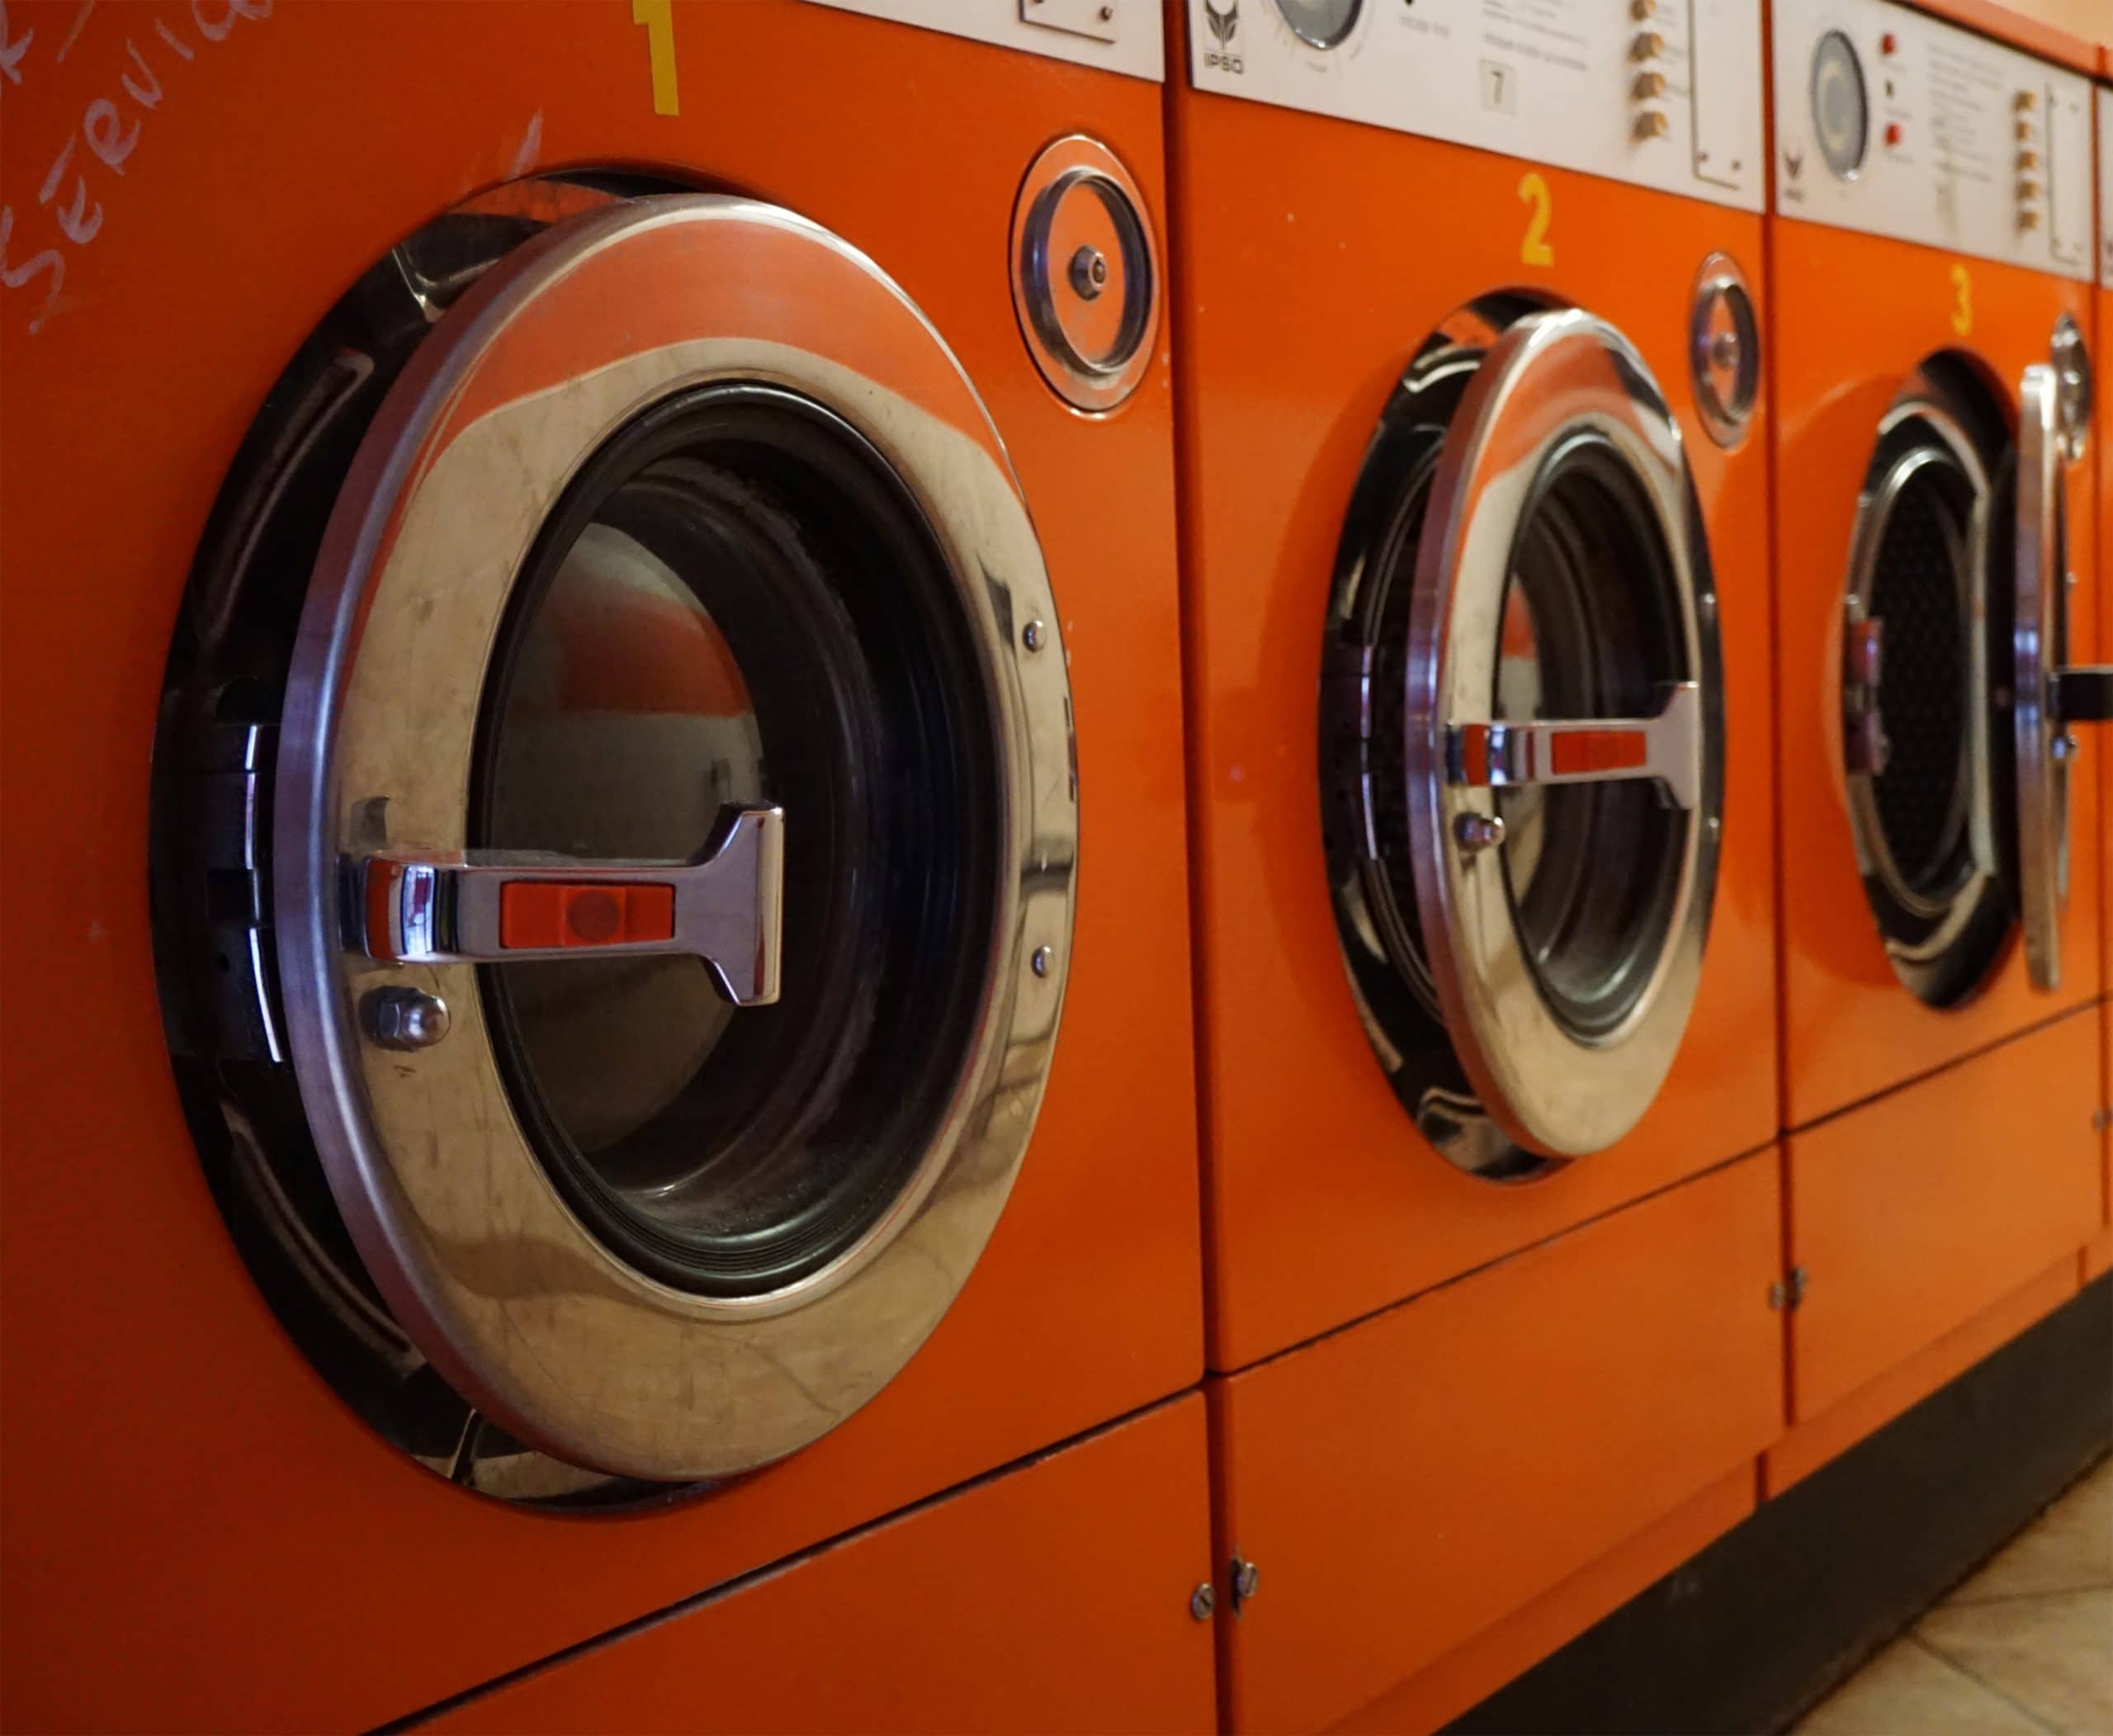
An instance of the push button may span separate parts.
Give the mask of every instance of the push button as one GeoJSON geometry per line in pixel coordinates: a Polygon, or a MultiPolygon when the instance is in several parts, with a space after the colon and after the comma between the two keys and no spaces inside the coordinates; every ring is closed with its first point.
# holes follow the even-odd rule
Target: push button
{"type": "Polygon", "coordinates": [[[501,892],[500,943],[506,949],[580,948],[672,940],[674,932],[674,890],[672,884],[600,885],[518,880],[504,886],[501,892]]]}

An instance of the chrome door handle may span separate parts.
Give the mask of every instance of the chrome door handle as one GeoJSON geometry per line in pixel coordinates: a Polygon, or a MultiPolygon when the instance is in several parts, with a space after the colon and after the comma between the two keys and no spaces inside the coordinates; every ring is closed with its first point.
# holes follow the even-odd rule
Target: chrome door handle
{"type": "Polygon", "coordinates": [[[1647,778],[1657,780],[1676,807],[1691,810],[1700,799],[1702,744],[1700,688],[1691,681],[1671,685],[1663,707],[1654,718],[1479,722],[1450,727],[1446,745],[1448,782],[1470,788],[1504,788],[1647,778]]]}
{"type": "Polygon", "coordinates": [[[768,1004],[779,996],[784,812],[777,807],[722,808],[711,840],[694,859],[671,862],[586,860],[540,853],[477,851],[445,856],[377,854],[355,864],[358,951],[390,963],[497,962],[683,953],[703,958],[721,996],[738,1005],[768,1004]]]}

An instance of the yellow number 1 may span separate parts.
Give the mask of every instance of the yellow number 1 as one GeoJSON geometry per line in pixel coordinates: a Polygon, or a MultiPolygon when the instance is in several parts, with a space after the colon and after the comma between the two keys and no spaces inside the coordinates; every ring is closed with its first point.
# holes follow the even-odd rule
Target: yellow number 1
{"type": "Polygon", "coordinates": [[[631,9],[634,23],[645,26],[647,30],[654,111],[657,115],[674,116],[678,113],[677,79],[673,40],[672,0],[632,0],[631,9]]]}
{"type": "Polygon", "coordinates": [[[1955,304],[1950,317],[1950,323],[1955,333],[1962,337],[1970,335],[1973,325],[1973,303],[1970,277],[1964,264],[1955,263],[1951,267],[1950,275],[1955,294],[1955,304]]]}
{"type": "Polygon", "coordinates": [[[1554,263],[1553,252],[1546,238],[1551,216],[1552,203],[1550,192],[1541,173],[1530,171],[1523,176],[1517,186],[1518,197],[1532,207],[1519,254],[1522,264],[1548,267],[1554,263]]]}

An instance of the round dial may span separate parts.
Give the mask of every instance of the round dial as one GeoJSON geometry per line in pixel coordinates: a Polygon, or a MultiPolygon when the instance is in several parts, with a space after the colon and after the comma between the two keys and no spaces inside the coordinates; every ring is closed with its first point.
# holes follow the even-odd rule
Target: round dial
{"type": "Polygon", "coordinates": [[[1337,45],[1350,33],[1361,10],[1362,0],[1275,0],[1278,10],[1290,29],[1300,39],[1313,47],[1326,50],[1337,45]]]}
{"type": "Polygon", "coordinates": [[[1822,36],[1814,53],[1811,81],[1811,105],[1819,151],[1829,170],[1840,179],[1853,179],[1864,162],[1869,135],[1869,107],[1863,73],[1853,45],[1844,33],[1836,30],[1822,36]]]}

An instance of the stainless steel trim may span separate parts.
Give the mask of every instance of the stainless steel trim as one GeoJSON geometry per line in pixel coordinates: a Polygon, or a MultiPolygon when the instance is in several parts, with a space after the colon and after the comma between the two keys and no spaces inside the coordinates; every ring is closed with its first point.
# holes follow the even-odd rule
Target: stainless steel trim
{"type": "Polygon", "coordinates": [[[2056,376],[2057,419],[2064,461],[2073,465],[2086,456],[2094,404],[2094,383],[2087,344],[2073,316],[2065,311],[2058,317],[2050,340],[2049,360],[2056,376]]]}
{"type": "Polygon", "coordinates": [[[1860,871],[1903,909],[1935,925],[1913,945],[1888,934],[1888,951],[1911,964],[1940,957],[1954,945],[1974,915],[1982,887],[1997,871],[1997,855],[1991,816],[1992,788],[1987,709],[1982,698],[1988,691],[1986,572],[1993,487],[1969,435],[1937,399],[1913,381],[1879,423],[1876,444],[1911,420],[1926,427],[1938,445],[1917,444],[1902,455],[1860,499],[1851,546],[1844,597],[1843,758],[1852,838],[1860,871]],[[1891,850],[1880,821],[1871,780],[1887,765],[1888,753],[1870,754],[1872,732],[1884,743],[1884,720],[1878,712],[1876,683],[1853,680],[1845,660],[1860,634],[1884,625],[1870,610],[1877,557],[1895,503],[1908,484],[1926,465],[1948,462],[1956,467],[1974,502],[1957,578],[1964,590],[1959,599],[1969,649],[1964,699],[1968,771],[1955,799],[1971,867],[1965,884],[1942,901],[1924,896],[1908,884],[1891,850]]]}
{"type": "Polygon", "coordinates": [[[1693,809],[1699,800],[1703,773],[1703,743],[1699,688],[1692,681],[1673,684],[1657,717],[1643,719],[1597,719],[1454,725],[1449,731],[1446,765],[1448,780],[1461,788],[1494,788],[1655,778],[1679,809],[1693,809]]]}
{"type": "Polygon", "coordinates": [[[1734,448],[1742,441],[1759,400],[1762,359],[1761,328],[1750,290],[1738,265],[1729,255],[1720,252],[1708,255],[1698,272],[1692,295],[1690,323],[1690,370],[1697,414],[1710,438],[1718,446],[1734,448]]]}
{"type": "Polygon", "coordinates": [[[1030,164],[1016,200],[1011,229],[1012,293],[1020,329],[1036,365],[1052,389],[1077,409],[1095,414],[1113,412],[1135,392],[1151,366],[1160,324],[1163,281],[1152,225],[1141,188],[1117,157],[1103,144],[1082,134],[1052,140],[1030,164]],[[1100,272],[1081,284],[1075,275],[1076,253],[1058,260],[1052,233],[1059,210],[1068,195],[1082,191],[1099,201],[1114,234],[1116,258],[1097,253],[1100,272]],[[1059,294],[1071,294],[1083,305],[1097,300],[1111,287],[1121,299],[1121,314],[1107,355],[1090,357],[1075,343],[1058,307],[1059,294]]]}
{"type": "Polygon", "coordinates": [[[2063,488],[2060,380],[2054,367],[2036,362],[2025,368],[2021,381],[2015,541],[2012,724],[2016,764],[2019,902],[2028,978],[2034,989],[2051,991],[2062,982],[2060,915],[2066,893],[2070,759],[2062,723],[2054,710],[2059,615],[2066,603],[2065,503],[2063,488]]]}
{"type": "Polygon", "coordinates": [[[692,862],[612,863],[524,853],[465,852],[437,861],[400,855],[370,856],[359,868],[362,948],[368,958],[400,965],[463,962],[506,963],[582,956],[579,947],[508,945],[502,934],[502,903],[507,887],[537,883],[669,887],[673,894],[672,932],[665,939],[607,942],[593,946],[593,954],[688,953],[704,959],[722,996],[739,1005],[768,1004],[778,999],[784,817],[782,809],[727,809],[705,849],[692,862]]]}
{"type": "Polygon", "coordinates": [[[394,1316],[452,1387],[516,1438],[575,1465],[679,1482],[729,1474],[784,1456],[844,1420],[896,1374],[944,1314],[997,1221],[1033,1128],[1061,1011],[1072,918],[1078,823],[1061,616],[1017,483],[982,402],[938,335],[891,279],[844,241],[788,211],[740,198],[687,196],[641,201],[563,222],[507,256],[444,315],[384,401],[332,517],[300,625],[281,731],[273,859],[282,984],[291,1057],[324,1167],[349,1232],[394,1316]],[[500,619],[543,523],[580,465],[638,412],[674,393],[714,383],[759,381],[812,398],[853,425],[895,470],[924,512],[981,665],[1000,791],[994,921],[977,944],[985,995],[943,1110],[905,1185],[863,1237],[828,1267],[770,1294],[725,1299],[674,1290],[623,1263],[567,1207],[520,1124],[492,1046],[474,963],[376,962],[345,946],[343,863],[382,855],[445,863],[466,849],[475,719],[500,619]],[[450,1008],[448,1038],[415,1052],[381,1052],[362,1035],[356,1009],[368,989],[417,988],[450,1008]],[[1016,623],[1045,622],[1047,655],[1019,648],[1016,623]],[[831,352],[842,329],[857,330],[856,367],[831,352]],[[771,293],[776,271],[799,272],[800,295],[771,293]]]}
{"type": "MultiPolygon", "coordinates": [[[[1721,764],[1720,661],[1707,547],[1676,421],[1640,355],[1617,329],[1581,310],[1529,313],[1496,338],[1467,388],[1443,447],[1421,536],[1410,617],[1406,754],[1409,831],[1421,930],[1444,1023],[1463,1071],[1487,1112],[1511,1140],[1541,1155],[1576,1157],[1603,1149],[1633,1128],[1655,1096],[1679,1048],[1697,989],[1714,896],[1721,819],[1721,771],[1708,771],[1683,815],[1683,851],[1666,943],[1637,1002],[1616,1029],[1590,1038],[1567,1026],[1539,991],[1519,933],[1501,850],[1454,848],[1464,816],[1496,819],[1491,789],[1454,781],[1449,754],[1461,721],[1487,718],[1516,537],[1538,475],[1558,447],[1586,433],[1609,443],[1634,478],[1672,565],[1681,665],[1704,703],[1702,764],[1721,764]]],[[[1661,739],[1662,764],[1685,763],[1668,736],[1661,739]]]]}

